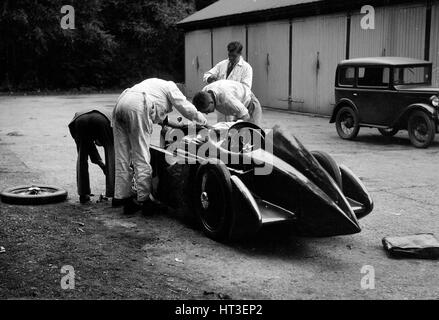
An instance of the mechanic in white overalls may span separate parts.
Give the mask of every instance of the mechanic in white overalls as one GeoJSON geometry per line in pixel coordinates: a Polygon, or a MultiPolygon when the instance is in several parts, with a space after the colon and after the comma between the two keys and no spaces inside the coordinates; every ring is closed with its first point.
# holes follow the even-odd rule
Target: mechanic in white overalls
{"type": "MultiPolygon", "coordinates": [[[[220,80],[211,83],[203,88],[202,91],[194,95],[193,102],[196,108],[201,112],[207,114],[216,111],[226,117],[233,117],[239,120],[248,121],[260,126],[262,118],[262,109],[259,101],[249,88],[241,83],[231,80],[220,80]]],[[[218,117],[218,122],[223,121],[222,118],[218,117]]]]}
{"type": "MultiPolygon", "coordinates": [[[[234,41],[227,44],[228,59],[219,62],[211,69],[204,74],[203,79],[204,83],[209,84],[219,80],[233,80],[241,83],[250,89],[252,88],[253,72],[251,65],[247,62],[246,62],[242,56],[243,45],[238,41],[234,41]]],[[[234,121],[236,120],[234,116],[225,116],[224,114],[217,112],[217,116],[218,122],[229,121],[234,121]]]]}
{"type": "Polygon", "coordinates": [[[241,83],[252,89],[253,72],[252,67],[243,59],[242,54],[243,47],[241,43],[235,41],[228,44],[227,48],[228,54],[228,59],[221,61],[215,65],[212,69],[206,72],[203,77],[203,81],[207,84],[213,83],[214,81],[223,80],[233,80],[241,83]]]}
{"type": "Polygon", "coordinates": [[[186,98],[174,82],[155,78],[150,78],[124,91],[118,99],[116,106],[113,112],[113,125],[115,156],[115,198],[124,203],[124,214],[133,213],[141,209],[144,213],[149,214],[156,208],[151,194],[152,176],[152,168],[150,164],[150,140],[153,129],[153,124],[161,123],[166,124],[168,120],[167,114],[173,111],[173,107],[186,118],[200,124],[206,124],[207,120],[186,98]],[[133,198],[132,184],[133,172],[130,166],[131,162],[134,169],[134,175],[137,186],[137,199],[133,198]]]}

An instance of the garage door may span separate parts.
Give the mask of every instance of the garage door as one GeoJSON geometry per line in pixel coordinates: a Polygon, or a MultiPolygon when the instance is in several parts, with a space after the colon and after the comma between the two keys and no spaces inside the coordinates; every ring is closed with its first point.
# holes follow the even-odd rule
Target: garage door
{"type": "Polygon", "coordinates": [[[388,30],[387,31],[388,24],[385,19],[385,9],[377,8],[375,11],[375,29],[369,29],[365,30],[361,28],[361,20],[363,16],[358,12],[352,16],[351,21],[350,48],[350,58],[380,56],[384,56],[385,52],[388,30]]]}
{"type": "Polygon", "coordinates": [[[275,108],[288,109],[289,46],[289,21],[282,21],[280,22],[273,22],[249,25],[248,30],[248,42],[249,48],[248,59],[253,69],[253,91],[260,101],[263,106],[275,108]]]}
{"type": "Polygon", "coordinates": [[[432,9],[432,15],[431,36],[430,59],[433,63],[433,82],[437,88],[439,85],[439,3],[436,2],[432,9]]]}
{"type": "Polygon", "coordinates": [[[211,34],[210,30],[200,30],[191,32],[185,34],[185,71],[186,95],[190,98],[203,87],[203,74],[211,68],[211,34]]]}
{"type": "Polygon", "coordinates": [[[247,48],[245,48],[246,33],[245,26],[230,26],[232,27],[217,28],[213,30],[213,63],[215,64],[223,60],[228,58],[227,55],[227,46],[230,42],[234,41],[238,41],[242,43],[244,47],[242,55],[245,59],[246,53],[247,48]]]}
{"type": "Polygon", "coordinates": [[[424,59],[425,37],[426,9],[425,5],[412,5],[410,6],[400,6],[376,8],[375,13],[375,30],[369,29],[365,30],[361,28],[361,20],[363,16],[359,12],[353,16],[351,21],[350,54],[350,58],[373,56],[398,56],[424,59]]]}
{"type": "Polygon", "coordinates": [[[293,21],[292,36],[292,107],[295,111],[315,113],[327,115],[331,113],[334,105],[334,80],[336,67],[339,61],[345,58],[346,42],[346,16],[342,15],[332,15],[330,16],[322,16],[293,21]]]}

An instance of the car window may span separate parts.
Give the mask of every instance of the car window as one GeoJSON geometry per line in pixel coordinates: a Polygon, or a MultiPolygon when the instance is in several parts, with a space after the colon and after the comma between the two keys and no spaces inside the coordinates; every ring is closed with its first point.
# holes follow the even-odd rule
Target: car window
{"type": "Polygon", "coordinates": [[[339,85],[344,86],[353,86],[355,82],[355,67],[344,67],[339,69],[339,85]]]}
{"type": "Polygon", "coordinates": [[[387,67],[359,67],[358,72],[358,86],[371,87],[388,87],[390,80],[390,69],[387,67]]]}
{"type": "Polygon", "coordinates": [[[397,85],[423,84],[428,84],[431,82],[430,75],[430,67],[424,66],[420,66],[418,67],[400,67],[394,69],[394,84],[397,85]]]}

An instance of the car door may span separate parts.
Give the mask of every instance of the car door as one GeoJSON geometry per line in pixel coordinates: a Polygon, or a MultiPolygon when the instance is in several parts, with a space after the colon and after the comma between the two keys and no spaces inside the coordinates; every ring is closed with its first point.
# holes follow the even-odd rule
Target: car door
{"type": "Polygon", "coordinates": [[[353,98],[359,110],[360,122],[363,124],[368,124],[380,126],[384,126],[391,125],[388,123],[389,115],[392,112],[392,98],[395,92],[390,89],[390,67],[386,66],[359,66],[357,69],[357,87],[353,94],[353,98]]]}

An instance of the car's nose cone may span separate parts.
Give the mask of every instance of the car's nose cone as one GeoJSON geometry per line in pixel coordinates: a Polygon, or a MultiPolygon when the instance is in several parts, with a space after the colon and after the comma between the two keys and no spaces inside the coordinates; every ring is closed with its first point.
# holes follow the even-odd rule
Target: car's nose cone
{"type": "MultiPolygon", "coordinates": [[[[340,188],[312,155],[300,142],[297,138],[289,139],[275,128],[273,131],[272,142],[273,154],[288,164],[306,178],[301,180],[305,187],[300,195],[301,210],[300,217],[300,229],[308,235],[323,236],[353,234],[361,231],[358,221],[347,200],[340,188]]],[[[290,171],[291,176],[299,176],[292,171],[290,171]]]]}

